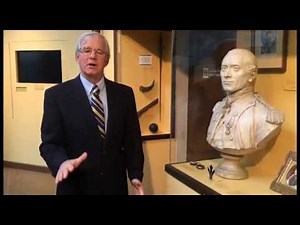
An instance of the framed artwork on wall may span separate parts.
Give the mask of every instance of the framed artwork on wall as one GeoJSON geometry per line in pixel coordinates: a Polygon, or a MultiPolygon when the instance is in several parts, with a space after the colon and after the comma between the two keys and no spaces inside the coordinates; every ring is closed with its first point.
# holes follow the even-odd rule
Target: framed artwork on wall
{"type": "Polygon", "coordinates": [[[270,188],[275,191],[281,193],[285,195],[296,195],[297,189],[297,167],[296,156],[296,152],[290,151],[286,157],[285,161],[281,168],[277,177],[271,184],[270,188]]]}
{"type": "Polygon", "coordinates": [[[257,57],[258,69],[258,73],[284,73],[286,70],[287,51],[288,35],[288,30],[251,30],[251,50],[257,57]]]}

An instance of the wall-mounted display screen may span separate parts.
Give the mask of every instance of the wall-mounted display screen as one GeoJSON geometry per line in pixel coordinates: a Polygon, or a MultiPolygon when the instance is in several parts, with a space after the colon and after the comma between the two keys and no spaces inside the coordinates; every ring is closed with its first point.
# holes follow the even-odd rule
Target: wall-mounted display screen
{"type": "Polygon", "coordinates": [[[62,83],[62,71],[61,54],[61,50],[29,50],[23,51],[16,51],[17,78],[17,82],[32,83],[62,83]]]}

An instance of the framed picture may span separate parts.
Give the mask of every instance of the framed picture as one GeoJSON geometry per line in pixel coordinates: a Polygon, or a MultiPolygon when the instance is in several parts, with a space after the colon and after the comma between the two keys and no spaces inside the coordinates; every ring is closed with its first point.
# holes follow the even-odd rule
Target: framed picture
{"type": "Polygon", "coordinates": [[[286,157],[285,162],[282,166],[279,173],[277,178],[272,182],[270,188],[275,191],[281,193],[285,195],[296,195],[297,191],[297,167],[296,156],[296,152],[290,151],[286,157]]]}
{"type": "Polygon", "coordinates": [[[258,73],[284,73],[286,70],[287,50],[287,46],[288,30],[251,30],[251,50],[257,57],[258,69],[258,73]]]}

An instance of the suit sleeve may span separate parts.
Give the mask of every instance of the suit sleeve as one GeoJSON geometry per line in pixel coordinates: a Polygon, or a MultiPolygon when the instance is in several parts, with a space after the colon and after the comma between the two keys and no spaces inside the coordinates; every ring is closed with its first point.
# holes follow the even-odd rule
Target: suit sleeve
{"type": "Polygon", "coordinates": [[[126,124],[126,132],[125,145],[126,159],[128,174],[129,179],[131,180],[135,178],[142,182],[143,177],[143,173],[144,157],[142,143],[140,126],[137,113],[135,100],[133,91],[130,88],[128,99],[128,110],[126,124]]]}
{"type": "Polygon", "coordinates": [[[45,161],[51,172],[55,177],[61,163],[68,159],[67,155],[63,146],[65,138],[64,137],[64,133],[62,123],[62,119],[59,110],[58,104],[56,100],[53,91],[49,90],[45,90],[44,103],[44,111],[41,126],[41,139],[42,141],[39,147],[40,154],[45,161]]]}

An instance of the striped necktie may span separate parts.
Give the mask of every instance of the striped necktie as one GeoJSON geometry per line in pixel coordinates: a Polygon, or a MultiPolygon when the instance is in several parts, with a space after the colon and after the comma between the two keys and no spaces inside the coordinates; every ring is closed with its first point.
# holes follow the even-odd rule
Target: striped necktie
{"type": "Polygon", "coordinates": [[[100,90],[98,86],[96,84],[92,89],[91,106],[97,122],[97,125],[100,131],[101,137],[105,138],[105,120],[104,109],[102,101],[101,101],[99,96],[100,90]]]}

